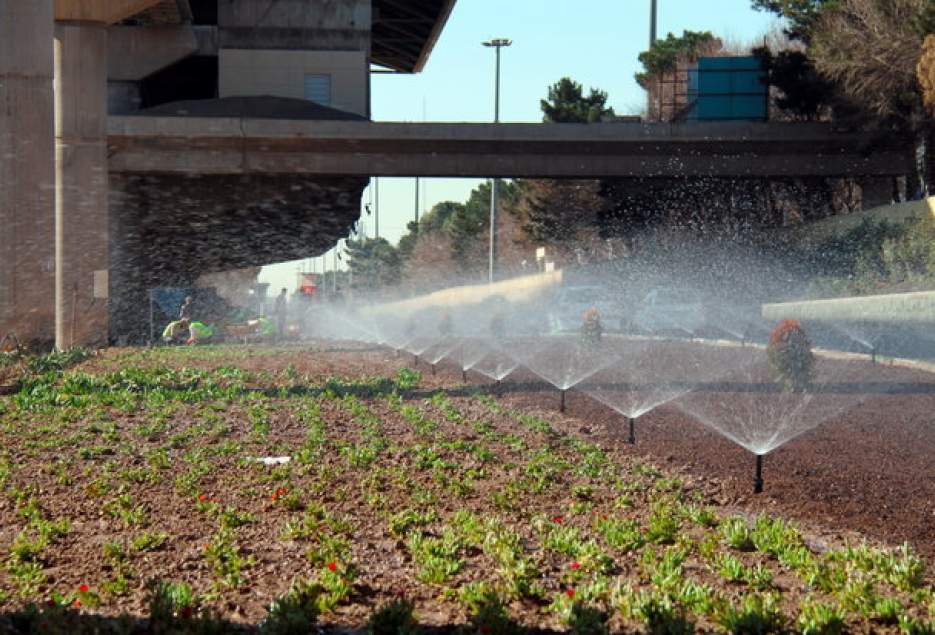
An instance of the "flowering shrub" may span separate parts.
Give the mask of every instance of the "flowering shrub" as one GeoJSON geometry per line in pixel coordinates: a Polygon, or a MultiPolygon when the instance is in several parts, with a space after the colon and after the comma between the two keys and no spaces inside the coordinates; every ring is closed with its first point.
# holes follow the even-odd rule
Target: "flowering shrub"
{"type": "Polygon", "coordinates": [[[811,349],[811,343],[807,337],[801,324],[795,320],[782,320],[770,336],[767,351],[768,362],[774,379],[785,392],[801,392],[807,389],[813,379],[814,371],[814,356],[811,349]]]}
{"type": "Polygon", "coordinates": [[[603,329],[600,318],[600,314],[596,308],[592,307],[584,311],[582,325],[580,330],[582,341],[587,345],[596,345],[600,343],[603,329]]]}

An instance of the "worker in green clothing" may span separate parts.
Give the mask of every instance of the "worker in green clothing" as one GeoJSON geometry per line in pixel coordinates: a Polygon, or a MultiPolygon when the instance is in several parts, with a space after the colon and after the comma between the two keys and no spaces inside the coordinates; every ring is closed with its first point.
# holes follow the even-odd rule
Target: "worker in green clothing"
{"type": "Polygon", "coordinates": [[[214,334],[214,329],[210,326],[201,322],[192,321],[189,330],[189,338],[186,344],[193,345],[211,338],[214,334]]]}
{"type": "Polygon", "coordinates": [[[167,325],[162,334],[163,341],[167,344],[180,343],[185,341],[185,335],[190,331],[190,324],[188,319],[183,318],[171,322],[167,325]]]}
{"type": "Polygon", "coordinates": [[[276,327],[272,321],[264,316],[260,316],[255,320],[256,324],[256,332],[262,337],[274,337],[277,332],[276,327]]]}

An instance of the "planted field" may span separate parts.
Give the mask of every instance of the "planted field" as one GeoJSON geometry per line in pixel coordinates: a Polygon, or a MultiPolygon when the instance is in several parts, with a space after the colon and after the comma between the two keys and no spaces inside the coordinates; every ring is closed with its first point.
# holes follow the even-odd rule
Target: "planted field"
{"type": "Polygon", "coordinates": [[[593,423],[559,415],[540,397],[496,397],[445,375],[422,377],[384,350],[201,348],[108,353],[82,362],[78,356],[22,362],[25,375],[14,394],[0,397],[0,550],[4,628],[21,632],[228,632],[234,628],[272,633],[306,633],[316,624],[335,629],[366,627],[383,634],[433,627],[485,633],[513,633],[523,628],[605,632],[933,632],[935,593],[924,563],[910,548],[885,547],[850,533],[848,540],[830,541],[777,515],[741,513],[725,506],[724,482],[658,469],[635,448],[594,442],[593,423]]]}

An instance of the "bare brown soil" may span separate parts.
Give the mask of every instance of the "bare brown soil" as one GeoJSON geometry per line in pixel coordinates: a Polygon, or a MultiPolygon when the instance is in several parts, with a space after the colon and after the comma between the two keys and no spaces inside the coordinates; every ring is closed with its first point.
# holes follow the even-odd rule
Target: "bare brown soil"
{"type": "MultiPolygon", "coordinates": [[[[166,427],[147,439],[136,432],[149,421],[144,413],[99,412],[56,431],[113,451],[64,464],[65,476],[55,469],[60,459],[73,457],[80,444],[43,448],[41,434],[22,436],[7,430],[2,437],[13,471],[8,484],[34,492],[48,518],[71,518],[69,535],[43,553],[47,576],[36,597],[89,584],[94,590],[116,575],[116,565],[101,557],[106,543],[126,544],[143,531],[164,531],[170,538],[159,549],[132,554],[129,594],[105,599],[99,614],[145,613],[142,580],[152,577],[191,581],[197,592],[211,592],[212,576],[203,556],[218,521],[197,506],[199,496],[251,514],[253,521],[239,528],[237,540],[253,563],[247,572],[248,584],[222,591],[213,607],[234,623],[257,623],[272,600],[287,590],[293,579],[314,577],[323,566],[307,556],[313,542],[281,538],[285,523],[303,514],[280,505],[276,495],[283,486],[302,492],[304,503],[319,502],[336,518],[352,520],[351,560],[360,564],[351,601],[327,618],[339,625],[361,626],[374,609],[401,593],[416,602],[420,624],[443,626],[466,622],[464,606],[435,585],[416,582],[404,539],[387,531],[387,516],[412,505],[421,493],[435,492],[438,515],[447,519],[459,509],[504,517],[504,510],[492,504],[490,494],[519,477],[530,449],[549,445],[571,465],[576,459],[574,451],[518,424],[516,418],[484,408],[469,393],[490,383],[472,374],[464,386],[460,370],[443,362],[434,373],[422,363],[421,395],[445,391],[467,421],[487,420],[500,435],[515,435],[519,442],[494,441],[495,463],[483,465],[459,449],[440,449],[441,458],[487,472],[474,489],[453,495],[452,484],[416,467],[407,449],[428,442],[383,399],[365,400],[392,444],[379,479],[370,483],[368,470],[351,468],[340,451],[324,455],[319,464],[283,472],[240,461],[243,456],[292,455],[307,433],[296,408],[272,398],[269,435],[257,439],[246,404],[235,403],[209,419],[203,404],[184,404],[169,412],[166,427]],[[146,524],[123,524],[103,510],[122,491],[146,509],[146,524]],[[197,494],[183,492],[172,483],[188,469],[185,460],[201,451],[211,458],[212,470],[197,481],[197,494]],[[145,457],[169,443],[171,467],[156,470],[157,478],[135,482],[133,470],[147,468],[145,457]],[[226,439],[238,441],[241,451],[227,458],[216,449],[226,439]],[[194,424],[221,431],[184,436],[194,424]]],[[[817,549],[869,536],[891,544],[906,541],[931,560],[935,555],[935,445],[931,394],[885,395],[868,399],[856,409],[796,439],[766,457],[766,493],[751,495],[752,455],[673,408],[665,406],[638,419],[636,446],[626,444],[623,418],[584,395],[569,392],[566,415],[558,414],[559,392],[542,385],[526,370],[504,381],[498,401],[506,407],[543,416],[559,431],[604,447],[612,461],[628,469],[649,462],[681,475],[684,489],[723,511],[768,512],[800,520],[817,549]]],[[[209,369],[230,365],[247,371],[261,383],[282,385],[284,369],[304,382],[320,383],[327,377],[393,376],[400,367],[413,365],[413,358],[382,349],[325,346],[323,350],[268,353],[246,348],[241,353],[193,355],[172,365],[209,369]]],[[[570,513],[576,477],[562,474],[553,486],[521,502],[524,511],[507,522],[527,541],[535,540],[528,511],[587,529],[590,519],[570,513]]],[[[323,401],[321,414],[333,443],[360,441],[364,434],[360,423],[336,402],[323,401]]],[[[527,626],[563,628],[544,602],[516,601],[508,608],[527,626]]],[[[567,584],[569,562],[552,554],[538,562],[548,593],[561,595],[567,584]]],[[[417,404],[435,420],[448,439],[470,444],[481,440],[474,429],[448,420],[422,399],[417,404]]],[[[485,553],[473,552],[468,566],[451,580],[450,588],[490,577],[497,566],[485,553]]],[[[23,523],[11,499],[0,497],[0,544],[10,545],[23,523]]],[[[790,615],[805,592],[770,563],[785,606],[790,615]]],[[[81,369],[97,373],[122,368],[132,351],[114,351],[85,363],[81,369]]],[[[590,503],[597,510],[612,510],[619,492],[597,488],[590,503]]],[[[710,570],[689,561],[688,572],[701,582],[715,582],[710,570]]],[[[639,568],[635,556],[621,555],[621,570],[631,574],[639,568]]],[[[931,381],[925,374],[899,370],[900,380],[931,381]]],[[[136,365],[157,367],[167,362],[154,357],[132,362],[136,365]]],[[[15,587],[7,571],[0,569],[0,588],[15,587]]],[[[10,596],[3,606],[9,610],[22,600],[10,596]]],[[[635,627],[616,621],[610,625],[628,631],[635,627]]],[[[651,484],[637,500],[647,503],[651,484]]],[[[851,632],[864,632],[868,627],[854,624],[851,632]]]]}

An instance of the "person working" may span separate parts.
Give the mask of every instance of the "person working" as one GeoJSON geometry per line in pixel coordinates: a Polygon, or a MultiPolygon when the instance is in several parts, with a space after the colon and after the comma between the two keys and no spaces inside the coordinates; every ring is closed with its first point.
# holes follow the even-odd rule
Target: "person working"
{"type": "Polygon", "coordinates": [[[169,323],[164,330],[162,335],[163,341],[167,344],[180,343],[185,341],[185,336],[189,331],[190,324],[188,319],[183,318],[169,323]]]}
{"type": "Polygon", "coordinates": [[[180,308],[179,313],[179,318],[187,320],[190,322],[192,320],[193,304],[193,298],[187,295],[184,301],[180,308]]]}
{"type": "Polygon", "coordinates": [[[190,345],[194,345],[204,341],[213,337],[214,333],[214,329],[210,326],[201,322],[195,321],[190,323],[189,334],[189,338],[186,343],[190,345]]]}

